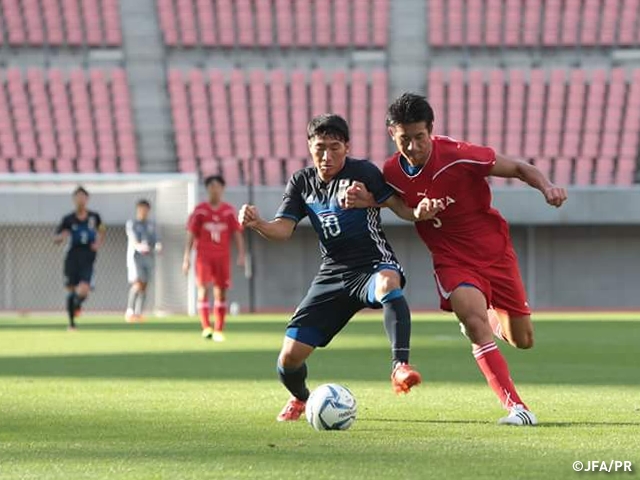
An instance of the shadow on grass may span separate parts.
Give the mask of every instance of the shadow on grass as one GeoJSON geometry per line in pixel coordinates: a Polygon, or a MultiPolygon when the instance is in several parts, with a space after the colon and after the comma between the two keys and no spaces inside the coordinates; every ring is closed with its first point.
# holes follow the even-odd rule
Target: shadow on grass
{"type": "MultiPolygon", "coordinates": [[[[460,424],[472,424],[485,425],[496,424],[492,421],[470,420],[457,420],[435,419],[407,419],[371,418],[364,418],[357,420],[361,423],[398,423],[417,424],[443,424],[447,425],[460,424]]],[[[618,422],[614,421],[610,422],[604,421],[595,422],[591,421],[561,422],[543,422],[536,425],[536,428],[561,427],[567,427],[574,428],[585,427],[589,428],[596,427],[640,427],[640,422],[618,422]]]]}

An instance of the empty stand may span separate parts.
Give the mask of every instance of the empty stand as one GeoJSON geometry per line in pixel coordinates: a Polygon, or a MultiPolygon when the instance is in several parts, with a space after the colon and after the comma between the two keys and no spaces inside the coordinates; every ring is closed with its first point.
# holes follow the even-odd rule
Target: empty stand
{"type": "Polygon", "coordinates": [[[309,156],[306,135],[306,126],[312,115],[333,111],[350,119],[352,131],[352,154],[357,157],[369,157],[380,165],[387,155],[387,135],[384,121],[387,104],[387,75],[385,71],[312,71],[254,70],[250,72],[213,70],[208,72],[193,70],[186,72],[174,70],[169,72],[168,81],[175,135],[176,150],[180,171],[219,172],[225,174],[230,185],[237,185],[251,180],[258,184],[280,185],[296,170],[306,164],[309,156]]]}
{"type": "MultiPolygon", "coordinates": [[[[346,0],[337,2],[300,0],[156,0],[159,20],[165,42],[168,46],[189,48],[197,46],[231,48],[275,47],[284,48],[357,48],[362,49],[385,48],[388,42],[389,31],[389,0],[346,0]]],[[[97,0],[82,0],[89,3],[97,0]]],[[[2,0],[9,3],[16,0],[2,0]]],[[[101,0],[108,3],[115,0],[101,0]]]]}
{"type": "MultiPolygon", "coordinates": [[[[435,109],[435,133],[444,134],[457,138],[488,145],[511,156],[522,158],[535,164],[559,184],[595,185],[627,184],[633,184],[638,155],[640,122],[640,69],[628,70],[622,68],[585,70],[556,68],[551,70],[536,69],[503,71],[498,68],[490,71],[453,69],[449,70],[431,69],[427,78],[428,95],[435,109]]],[[[492,185],[506,185],[505,180],[493,178],[492,185]]],[[[515,186],[522,182],[510,182],[515,186]]]]}
{"type": "Polygon", "coordinates": [[[109,71],[95,70],[87,71],[76,69],[70,71],[30,69],[25,73],[13,68],[0,72],[0,170],[17,172],[81,172],[85,173],[104,172],[137,172],[138,166],[135,139],[127,81],[124,71],[119,69],[109,71]]]}
{"type": "MultiPolygon", "coordinates": [[[[0,44],[5,42],[14,47],[59,46],[79,47],[83,46],[96,47],[114,47],[122,45],[122,36],[118,0],[0,0],[0,18],[4,18],[4,29],[0,30],[0,44]]],[[[165,16],[163,24],[170,28],[169,17],[165,16]]],[[[159,13],[165,13],[161,8],[159,13]]]]}

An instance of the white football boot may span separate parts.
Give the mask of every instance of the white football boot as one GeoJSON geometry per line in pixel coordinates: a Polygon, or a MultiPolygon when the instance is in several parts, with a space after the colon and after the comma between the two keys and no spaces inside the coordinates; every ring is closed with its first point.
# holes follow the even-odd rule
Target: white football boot
{"type": "Polygon", "coordinates": [[[503,425],[526,426],[530,426],[537,425],[538,422],[536,416],[532,412],[525,409],[523,405],[517,404],[511,408],[508,415],[498,420],[498,424],[503,425]]]}

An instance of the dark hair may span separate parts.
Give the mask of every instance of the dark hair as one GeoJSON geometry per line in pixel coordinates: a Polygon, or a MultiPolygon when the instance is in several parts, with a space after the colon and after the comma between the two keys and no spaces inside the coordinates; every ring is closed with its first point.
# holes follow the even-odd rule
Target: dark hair
{"type": "Polygon", "coordinates": [[[223,186],[223,188],[226,184],[226,183],[224,179],[221,175],[213,175],[206,177],[204,180],[204,187],[208,187],[211,183],[216,182],[223,186]]]}
{"type": "Polygon", "coordinates": [[[409,124],[413,123],[426,122],[427,128],[431,129],[434,121],[434,111],[424,96],[412,93],[404,93],[393,102],[388,108],[386,122],[388,126],[403,124],[409,124]]]}
{"type": "Polygon", "coordinates": [[[87,196],[89,196],[89,194],[87,190],[82,186],[78,186],[73,192],[72,196],[75,196],[81,193],[87,196]]]}
{"type": "Polygon", "coordinates": [[[323,114],[314,117],[309,123],[307,127],[307,136],[308,141],[317,136],[327,136],[343,142],[349,142],[350,137],[349,130],[349,126],[346,120],[342,117],[336,114],[323,114]]]}
{"type": "Polygon", "coordinates": [[[137,202],[136,206],[141,207],[139,206],[143,206],[149,209],[151,208],[151,205],[149,201],[145,199],[141,199],[137,202]]]}

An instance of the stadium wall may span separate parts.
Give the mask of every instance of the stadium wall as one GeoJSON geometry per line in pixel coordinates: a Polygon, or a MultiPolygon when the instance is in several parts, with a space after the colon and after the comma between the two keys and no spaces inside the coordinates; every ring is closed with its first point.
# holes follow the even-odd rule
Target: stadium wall
{"type": "MultiPolygon", "coordinates": [[[[640,236],[640,189],[591,190],[572,191],[567,206],[557,210],[547,207],[536,192],[518,191],[496,191],[494,204],[503,211],[512,224],[512,234],[532,305],[537,308],[640,308],[637,286],[640,282],[637,247],[640,236]]],[[[71,209],[68,195],[48,196],[46,204],[34,198],[14,206],[15,197],[5,191],[0,194],[0,242],[0,310],[32,310],[35,303],[45,310],[62,309],[62,249],[51,244],[51,235],[58,219],[71,209]]],[[[253,280],[256,308],[266,310],[293,310],[304,294],[319,265],[317,238],[307,222],[303,222],[288,244],[271,243],[253,235],[253,280]]],[[[124,222],[132,215],[134,202],[140,193],[103,194],[95,193],[90,207],[100,212],[109,228],[105,247],[99,254],[96,271],[97,288],[87,309],[118,311],[123,309],[127,293],[124,222]]],[[[407,274],[407,294],[413,308],[436,309],[438,304],[429,256],[410,225],[385,214],[386,231],[407,274]]],[[[250,302],[250,282],[239,267],[234,268],[234,287],[229,296],[229,302],[238,302],[244,311],[250,302]]],[[[266,219],[273,214],[281,195],[280,188],[255,191],[256,203],[266,219]]],[[[174,258],[182,254],[183,234],[180,228],[172,228],[170,236],[164,235],[165,255],[174,258]]],[[[239,207],[249,194],[245,189],[229,189],[228,200],[239,207]]],[[[179,271],[165,271],[157,281],[167,284],[182,275],[179,271]]]]}

